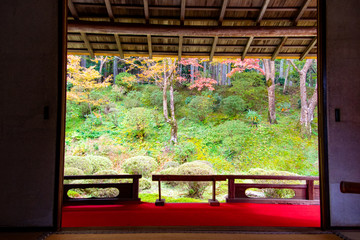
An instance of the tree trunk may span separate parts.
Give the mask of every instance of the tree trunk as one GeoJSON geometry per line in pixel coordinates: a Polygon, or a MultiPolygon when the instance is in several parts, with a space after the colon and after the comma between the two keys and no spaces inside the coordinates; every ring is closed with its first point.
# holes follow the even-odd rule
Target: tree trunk
{"type": "Polygon", "coordinates": [[[268,119],[271,125],[277,123],[276,118],[275,99],[275,80],[274,82],[275,76],[275,62],[268,59],[263,59],[264,66],[265,70],[265,75],[267,88],[268,94],[268,119]]]}
{"type": "Polygon", "coordinates": [[[113,66],[113,86],[115,83],[116,77],[118,74],[118,58],[116,57],[114,57],[113,66]]]}
{"type": "MultiPolygon", "coordinates": [[[[163,79],[163,112],[165,120],[170,126],[171,128],[171,132],[170,143],[172,144],[176,144],[178,139],[177,138],[177,133],[178,129],[177,122],[175,116],[174,95],[173,82],[174,82],[172,78],[174,77],[172,73],[169,73],[167,67],[166,69],[167,62],[166,64],[164,60],[164,67],[163,74],[164,72],[163,79]],[[167,99],[167,90],[169,84],[170,92],[170,109],[171,117],[169,118],[167,99]]],[[[170,59],[167,66],[171,66],[171,60],[170,59]]]]}
{"type": "Polygon", "coordinates": [[[194,83],[194,66],[192,65],[190,65],[190,71],[191,79],[191,83],[194,83]]]}
{"type": "Polygon", "coordinates": [[[284,83],[283,90],[283,94],[286,94],[286,89],[288,77],[290,66],[287,64],[284,76],[284,83]]]}
{"type": "Polygon", "coordinates": [[[305,64],[303,68],[301,70],[296,66],[292,60],[290,60],[290,62],[299,74],[300,76],[300,88],[301,110],[300,120],[301,128],[301,134],[305,136],[310,137],[312,132],[311,131],[311,123],[313,119],[314,111],[314,110],[317,105],[317,84],[315,87],[314,92],[310,100],[311,101],[308,101],[307,96],[306,81],[306,77],[307,73],[311,66],[313,62],[313,60],[311,59],[307,59],[305,64]]]}
{"type": "Polygon", "coordinates": [[[81,56],[80,62],[80,66],[84,68],[86,68],[86,60],[85,56],[81,56]]]}
{"type": "Polygon", "coordinates": [[[280,78],[284,78],[284,59],[281,59],[280,62],[279,77],[280,78]]]}

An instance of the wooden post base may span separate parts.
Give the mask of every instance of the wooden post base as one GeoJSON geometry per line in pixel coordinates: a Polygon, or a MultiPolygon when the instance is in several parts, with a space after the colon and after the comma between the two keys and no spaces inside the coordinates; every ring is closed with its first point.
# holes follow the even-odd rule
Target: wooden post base
{"type": "Polygon", "coordinates": [[[155,203],[155,206],[164,206],[165,204],[165,199],[157,199],[155,203]]]}
{"type": "Polygon", "coordinates": [[[212,206],[220,206],[220,202],[217,200],[209,199],[208,201],[211,207],[212,206]]]}

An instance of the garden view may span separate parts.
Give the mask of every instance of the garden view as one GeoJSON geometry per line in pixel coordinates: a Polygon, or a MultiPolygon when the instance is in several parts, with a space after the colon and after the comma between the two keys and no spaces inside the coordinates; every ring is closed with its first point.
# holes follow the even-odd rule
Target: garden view
{"type": "MultiPolygon", "coordinates": [[[[266,59],[217,59],[211,62],[206,59],[184,59],[158,58],[152,59],[137,57],[122,59],[115,57],[98,57],[94,59],[84,56],[69,55],[67,69],[67,94],[65,175],[143,174],[140,180],[140,197],[142,201],[156,202],[158,182],[151,182],[151,174],[203,175],[208,174],[285,175],[318,176],[317,103],[317,85],[316,60],[310,59],[301,61],[281,59],[273,61],[266,59]]],[[[201,202],[211,198],[211,186],[206,183],[193,183],[169,182],[162,185],[162,194],[167,202],[201,202]]],[[[101,197],[114,195],[113,189],[74,189],[68,193],[72,197],[101,197]]],[[[289,197],[289,192],[285,190],[265,190],[253,189],[249,194],[256,197],[289,197]]],[[[227,191],[227,182],[218,182],[217,187],[218,200],[224,201],[227,191]]]]}

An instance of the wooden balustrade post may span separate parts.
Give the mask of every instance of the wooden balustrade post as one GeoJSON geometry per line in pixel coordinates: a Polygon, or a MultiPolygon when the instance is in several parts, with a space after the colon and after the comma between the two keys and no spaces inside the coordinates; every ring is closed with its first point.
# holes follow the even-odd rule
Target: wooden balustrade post
{"type": "Polygon", "coordinates": [[[219,206],[220,204],[218,200],[216,200],[216,180],[214,177],[212,181],[213,182],[213,186],[212,199],[210,199],[208,200],[211,207],[212,206],[219,206]]]}
{"type": "Polygon", "coordinates": [[[307,199],[310,200],[314,200],[314,180],[306,180],[307,190],[307,199]]]}
{"type": "Polygon", "coordinates": [[[159,178],[158,183],[159,195],[159,199],[156,200],[155,205],[156,206],[164,206],[165,204],[165,199],[162,199],[161,196],[161,181],[159,178]]]}
{"type": "Polygon", "coordinates": [[[140,201],[138,194],[139,192],[139,178],[135,178],[134,176],[133,181],[133,194],[132,198],[135,200],[139,200],[140,201]]]}
{"type": "Polygon", "coordinates": [[[227,201],[235,198],[235,179],[233,178],[228,178],[228,194],[227,201]]]}

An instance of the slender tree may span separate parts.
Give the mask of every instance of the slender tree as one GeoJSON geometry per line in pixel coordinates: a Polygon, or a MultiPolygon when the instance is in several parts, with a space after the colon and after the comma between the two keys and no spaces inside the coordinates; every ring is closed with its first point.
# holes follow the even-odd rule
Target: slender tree
{"type": "Polygon", "coordinates": [[[263,59],[263,61],[265,72],[266,83],[268,94],[268,119],[271,125],[272,124],[277,123],[276,119],[275,102],[275,62],[268,59],[263,59]]]}
{"type": "Polygon", "coordinates": [[[299,73],[300,77],[300,88],[301,110],[300,120],[301,128],[301,134],[302,134],[309,137],[311,136],[311,122],[313,121],[314,111],[317,105],[317,83],[315,86],[313,94],[311,98],[307,99],[306,77],[307,73],[311,67],[313,60],[311,59],[307,59],[304,66],[301,70],[296,66],[293,60],[289,60],[289,61],[297,72],[299,73]]]}

